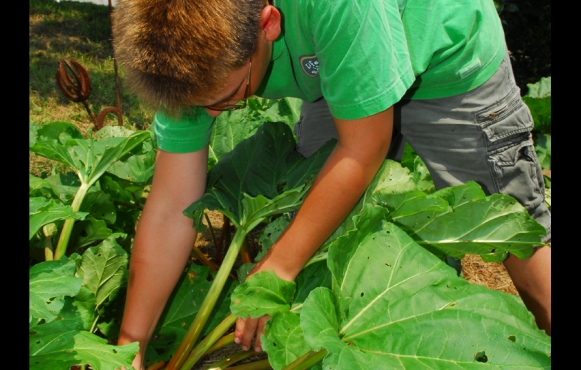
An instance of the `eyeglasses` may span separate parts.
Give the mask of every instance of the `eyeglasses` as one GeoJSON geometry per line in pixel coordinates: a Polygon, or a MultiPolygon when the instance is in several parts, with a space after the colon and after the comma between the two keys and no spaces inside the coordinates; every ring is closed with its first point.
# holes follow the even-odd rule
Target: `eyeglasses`
{"type": "Polygon", "coordinates": [[[243,100],[236,104],[217,105],[217,106],[212,105],[208,106],[203,106],[203,108],[216,111],[232,111],[242,109],[246,107],[250,86],[250,81],[252,65],[252,61],[254,50],[255,43],[253,45],[250,60],[249,68],[247,76],[247,81],[243,100]]]}

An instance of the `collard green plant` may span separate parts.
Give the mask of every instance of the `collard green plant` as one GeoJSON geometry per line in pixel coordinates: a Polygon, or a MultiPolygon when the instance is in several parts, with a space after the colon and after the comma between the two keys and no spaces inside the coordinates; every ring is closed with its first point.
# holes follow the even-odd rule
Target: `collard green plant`
{"type": "MultiPolygon", "coordinates": [[[[76,214],[80,209],[85,198],[90,189],[115,163],[128,154],[146,140],[151,138],[151,132],[135,132],[119,127],[106,127],[95,135],[95,139],[85,139],[75,126],[66,122],[54,122],[43,126],[30,125],[29,132],[29,147],[30,151],[45,157],[65,164],[73,168],[80,182],[71,204],[71,211],[76,214]]],[[[59,240],[54,253],[54,259],[58,259],[65,255],[77,216],[67,218],[60,232],[59,240]]],[[[90,225],[93,230],[103,228],[98,225],[98,221],[91,221],[90,225]]],[[[148,171],[141,171],[145,168],[141,166],[137,172],[142,178],[148,171]]],[[[148,163],[147,158],[136,158],[137,163],[148,163]]],[[[152,172],[153,161],[150,156],[149,161],[152,172]]],[[[34,224],[36,229],[43,225],[34,224]]],[[[107,236],[101,233],[100,237],[107,236]]],[[[125,165],[120,169],[126,169],[125,165]]],[[[46,223],[54,222],[50,220],[46,223]]]]}
{"type": "Polygon", "coordinates": [[[500,369],[510,367],[537,369],[550,368],[550,337],[537,329],[532,316],[517,297],[471,284],[458,277],[455,271],[419,245],[404,231],[388,220],[389,209],[368,203],[364,205],[351,230],[334,241],[330,247],[327,263],[333,277],[332,287],[318,287],[312,290],[302,305],[299,315],[291,311],[294,283],[284,282],[271,272],[258,273],[234,291],[231,308],[236,315],[257,317],[266,314],[272,315],[262,342],[274,369],[280,369],[288,365],[303,368],[306,359],[322,361],[323,368],[343,369],[368,368],[389,369],[454,368],[463,369],[479,368],[485,365],[500,369]],[[253,310],[256,306],[268,308],[264,310],[253,310]]]}
{"type": "Polygon", "coordinates": [[[170,369],[181,368],[191,350],[208,318],[235,262],[246,235],[258,225],[269,220],[273,216],[298,209],[314,176],[318,171],[332,148],[332,143],[324,147],[316,154],[306,159],[295,151],[295,140],[287,124],[276,122],[266,122],[257,130],[256,134],[240,142],[235,149],[225,155],[209,172],[206,191],[203,197],[185,210],[184,214],[193,218],[197,230],[203,230],[202,217],[205,210],[218,210],[227,216],[235,225],[236,231],[229,249],[208,293],[180,346],[168,366],[170,369]]]}
{"type": "MultiPolygon", "coordinates": [[[[265,347],[272,365],[279,369],[293,361],[313,365],[330,352],[324,345],[313,345],[302,339],[306,332],[302,326],[302,315],[313,292],[335,292],[344,270],[352,268],[353,274],[364,280],[364,284],[376,284],[371,277],[380,274],[378,268],[373,275],[367,275],[361,261],[357,262],[359,267],[352,267],[357,248],[348,246],[359,238],[370,235],[366,242],[367,258],[375,260],[385,247],[386,241],[375,235],[377,225],[390,225],[397,240],[403,238],[415,246],[409,249],[427,257],[453,279],[447,283],[458,285],[465,281],[457,277],[456,272],[440,261],[446,256],[462,257],[468,252],[492,259],[502,258],[508,251],[522,257],[529,255],[545,231],[513,198],[503,195],[486,196],[475,182],[434,192],[398,163],[386,161],[359,203],[345,221],[314,256],[295,282],[284,282],[271,273],[254,275],[233,292],[231,309],[235,315],[257,317],[267,314],[274,316],[269,323],[265,347]],[[329,275],[333,271],[333,284],[324,277],[329,275]],[[420,187],[432,193],[421,192],[420,187]],[[303,273],[311,275],[306,280],[303,273]],[[437,256],[427,250],[435,251],[437,256]]],[[[205,209],[216,209],[228,215],[239,230],[244,229],[246,234],[259,223],[267,221],[279,212],[288,212],[298,208],[298,203],[288,207],[287,200],[271,208],[268,198],[277,200],[301,182],[289,181],[296,165],[291,143],[286,144],[276,141],[289,134],[285,125],[267,123],[258,130],[256,135],[244,141],[218,163],[210,172],[207,191],[203,198],[188,208],[185,213],[197,220],[197,227],[201,227],[201,212],[205,209]],[[261,153],[265,149],[273,154],[261,153]],[[269,194],[265,198],[257,194],[269,194]]],[[[431,286],[434,282],[424,278],[420,266],[412,256],[398,261],[392,259],[384,263],[383,267],[409,268],[408,274],[418,270],[418,277],[410,286],[431,286]]],[[[537,332],[532,317],[520,302],[511,297],[508,309],[500,313],[504,315],[515,309],[518,315],[525,314],[524,322],[531,330],[537,332]]],[[[402,311],[410,310],[415,295],[412,288],[406,287],[406,303],[401,303],[402,311]]],[[[333,308],[326,302],[325,313],[349,311],[346,307],[333,308]]],[[[174,368],[187,369],[195,363],[175,361],[174,368]]],[[[278,218],[283,224],[269,230],[272,236],[285,226],[286,219],[278,218]]],[[[385,312],[381,299],[370,311],[385,312]]],[[[448,361],[457,354],[449,354],[433,361],[448,361]]],[[[469,288],[463,288],[460,295],[450,295],[455,299],[468,294],[469,288]]],[[[367,329],[371,338],[379,338],[372,327],[367,329]]],[[[335,294],[342,299],[344,294],[339,290],[335,294]]],[[[338,367],[350,368],[351,364],[344,364],[338,367]]],[[[458,358],[465,361],[465,352],[458,358]]],[[[451,340],[449,346],[458,345],[451,340]]],[[[465,333],[458,333],[457,340],[465,333]]],[[[192,347],[185,347],[186,353],[192,347]]]]}
{"type": "Polygon", "coordinates": [[[110,308],[116,306],[111,302],[116,298],[121,298],[118,293],[126,285],[128,255],[113,239],[108,239],[99,245],[87,249],[82,256],[75,253],[69,258],[65,256],[58,260],[40,262],[29,269],[30,280],[29,365],[29,369],[65,369],[75,365],[91,364],[93,369],[106,370],[113,370],[123,366],[131,369],[131,363],[138,350],[138,344],[134,343],[123,346],[109,345],[107,340],[96,334],[98,319],[110,308]]]}
{"type": "MultiPolygon", "coordinates": [[[[441,260],[449,256],[460,258],[469,253],[498,262],[509,252],[521,258],[529,255],[545,231],[515,200],[505,195],[486,196],[475,182],[435,191],[424,164],[409,147],[401,163],[386,161],[353,211],[313,256],[294,282],[281,281],[271,271],[255,275],[240,285],[229,277],[245,236],[259,225],[266,225],[256,263],[289,223],[289,214],[299,208],[313,180],[335,144],[331,142],[307,160],[295,152],[295,139],[287,123],[266,122],[224,154],[209,172],[206,194],[184,211],[201,231],[204,210],[219,210],[233,222],[237,231],[218,273],[194,264],[183,275],[158,324],[146,355],[149,363],[171,359],[166,369],[190,369],[233,324],[235,316],[271,315],[262,344],[274,369],[379,367],[407,369],[454,366],[465,369],[486,366],[504,368],[505,360],[522,368],[550,368],[550,338],[536,328],[532,317],[519,298],[468,284],[441,260]]],[[[76,217],[84,224],[70,237],[88,249],[82,254],[37,264],[31,270],[30,307],[30,368],[62,368],[76,364],[90,364],[94,370],[128,366],[138,349],[136,344],[119,348],[106,343],[117,338],[125,284],[128,249],[116,243],[132,237],[123,232],[135,222],[129,217],[119,229],[120,205],[140,208],[140,196],[154,163],[153,147],[143,139],[117,158],[100,176],[75,213],[70,205],[83,181],[80,177],[55,173],[44,179],[30,177],[31,217],[55,204],[55,215],[34,222],[34,236],[49,234],[50,224],[60,228],[64,218],[76,217]]],[[[69,157],[90,152],[90,147],[73,144],[82,139],[68,125],[58,124],[46,131],[31,127],[31,148],[41,148],[54,158],[61,157],[72,147],[69,157]],[[48,137],[56,137],[53,146],[44,144],[48,137]]],[[[246,264],[239,271],[242,282],[252,264],[246,264]]],[[[67,163],[86,163],[78,158],[67,163]]]]}

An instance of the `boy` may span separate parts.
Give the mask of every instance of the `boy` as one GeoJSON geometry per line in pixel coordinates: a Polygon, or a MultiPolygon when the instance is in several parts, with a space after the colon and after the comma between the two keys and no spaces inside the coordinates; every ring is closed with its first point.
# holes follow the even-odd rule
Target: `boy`
{"type": "MultiPolygon", "coordinates": [[[[303,99],[301,119],[296,128],[299,152],[307,157],[333,136],[339,141],[315,180],[306,199],[289,226],[250,274],[272,269],[282,279],[293,280],[310,257],[343,220],[365,190],[387,155],[398,157],[404,137],[427,164],[437,189],[474,180],[488,193],[503,192],[515,197],[548,230],[544,242],[550,241],[550,213],[545,206],[543,177],[530,138],[533,121],[513,79],[501,25],[492,1],[416,0],[333,0],[277,0],[265,4],[263,0],[154,1],[148,0],[120,0],[115,10],[114,33],[116,56],[125,69],[127,86],[156,109],[155,130],[159,148],[152,188],[139,224],[131,260],[127,300],[118,344],[140,341],[140,351],[133,364],[142,369],[144,351],[165,304],[189,256],[196,234],[191,221],[181,212],[202,195],[205,189],[208,143],[214,118],[223,111],[243,108],[251,95],[273,98],[291,96],[303,99]]],[[[539,247],[530,259],[520,260],[511,255],[504,263],[526,305],[534,313],[538,326],[550,333],[550,247],[539,247]]],[[[235,338],[247,350],[256,334],[255,349],[260,352],[260,339],[267,318],[238,320],[235,338]]]]}

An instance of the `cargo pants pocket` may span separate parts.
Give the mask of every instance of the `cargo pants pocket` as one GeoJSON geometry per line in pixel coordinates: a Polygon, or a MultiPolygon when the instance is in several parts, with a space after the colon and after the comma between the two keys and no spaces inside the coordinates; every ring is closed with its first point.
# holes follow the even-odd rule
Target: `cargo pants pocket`
{"type": "Polygon", "coordinates": [[[533,121],[530,111],[520,96],[519,89],[515,87],[506,97],[494,104],[476,113],[475,117],[477,125],[485,135],[486,146],[488,161],[496,191],[512,196],[531,212],[544,201],[544,181],[541,168],[531,138],[531,131],[533,127],[533,121]]]}

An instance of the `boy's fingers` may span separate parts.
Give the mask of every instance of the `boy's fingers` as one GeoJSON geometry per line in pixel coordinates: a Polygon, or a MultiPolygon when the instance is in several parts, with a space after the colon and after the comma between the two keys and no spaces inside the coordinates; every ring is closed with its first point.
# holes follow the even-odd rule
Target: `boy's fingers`
{"type": "Polygon", "coordinates": [[[246,351],[250,348],[251,342],[255,335],[255,334],[258,324],[259,319],[252,319],[250,316],[246,318],[244,326],[244,330],[242,338],[242,349],[246,351]]]}
{"type": "Polygon", "coordinates": [[[245,324],[245,320],[239,317],[238,317],[236,321],[236,326],[234,334],[235,338],[235,340],[234,338],[235,343],[239,344],[242,342],[242,338],[244,333],[245,324]]]}
{"type": "Polygon", "coordinates": [[[259,319],[255,343],[255,351],[257,352],[261,352],[262,350],[261,338],[264,332],[264,330],[266,323],[270,318],[271,317],[267,315],[260,318],[259,319]]]}

